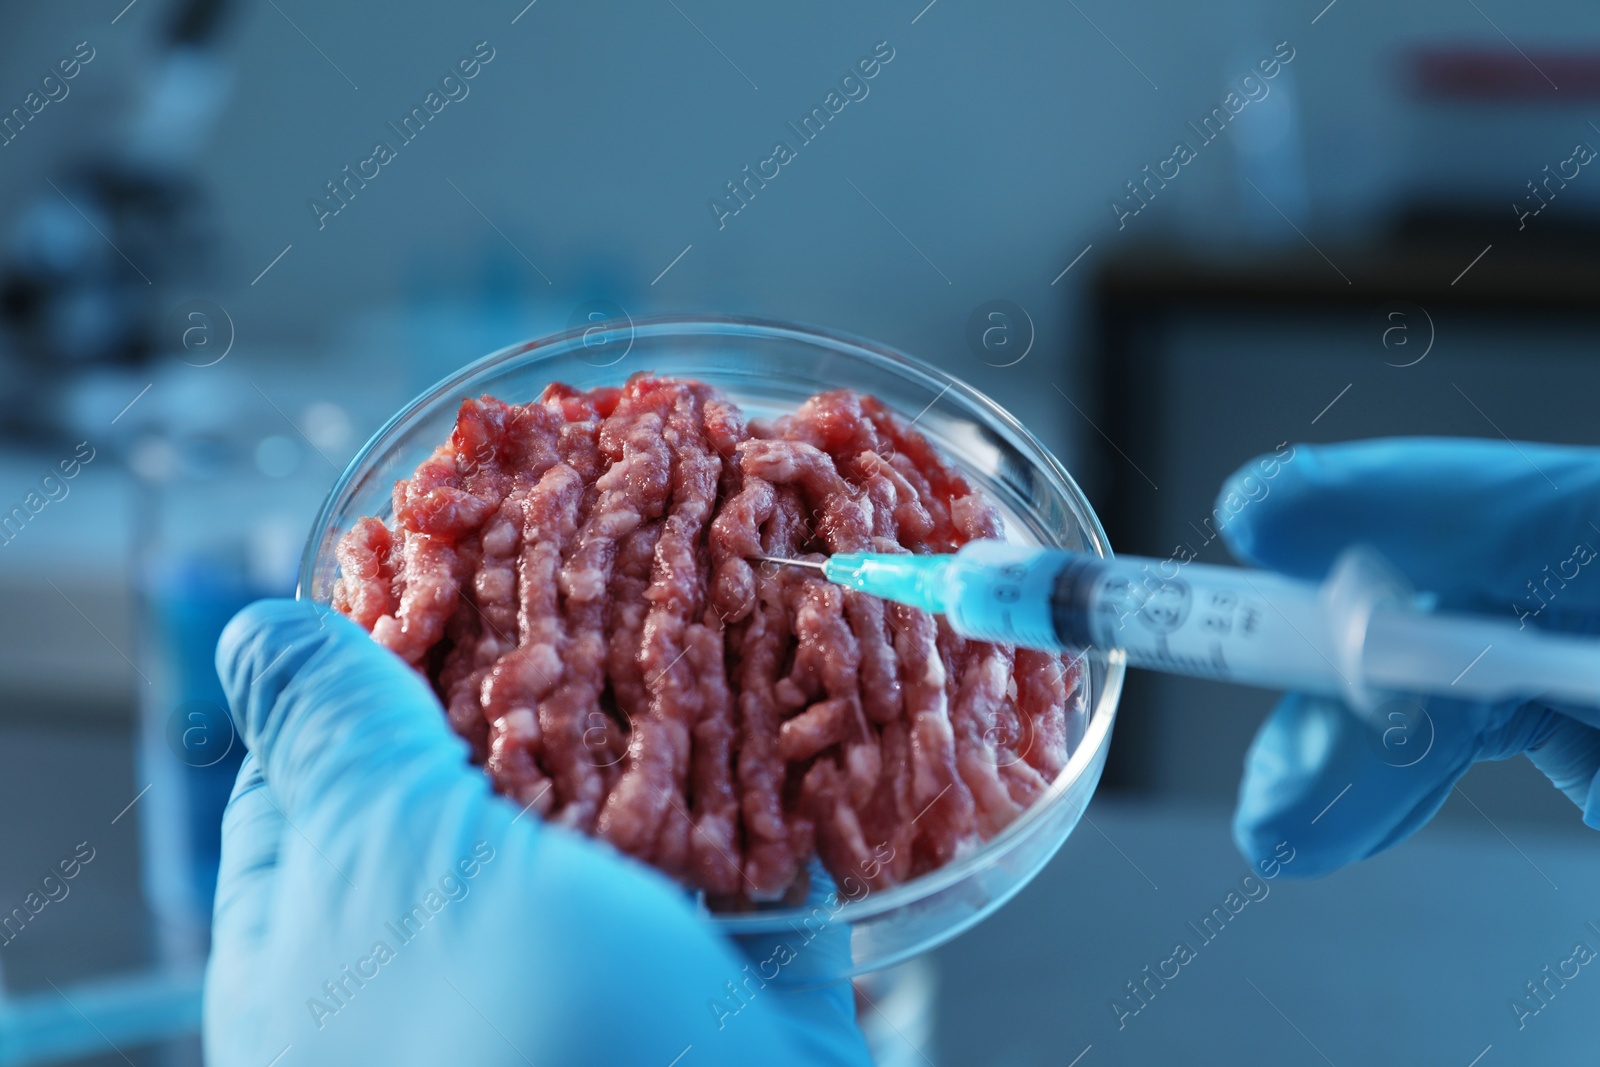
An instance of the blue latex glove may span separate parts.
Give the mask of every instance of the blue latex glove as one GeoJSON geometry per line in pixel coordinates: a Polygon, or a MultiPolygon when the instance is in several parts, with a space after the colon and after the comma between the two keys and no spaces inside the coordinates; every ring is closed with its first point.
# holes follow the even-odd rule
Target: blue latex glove
{"type": "MultiPolygon", "coordinates": [[[[649,869],[592,840],[544,824],[492,792],[423,679],[349,620],[290,600],[260,601],[237,615],[222,635],[216,659],[239,731],[250,750],[227,810],[204,1012],[206,1062],[222,1067],[262,1067],[290,1046],[280,1064],[630,1064],[651,1065],[868,1063],[848,982],[795,993],[761,981],[775,972],[771,945],[737,946],[712,932],[681,889],[649,869]]],[[[781,968],[789,976],[848,958],[848,930],[834,922],[781,968]]]]}
{"type": "MultiPolygon", "coordinates": [[[[1437,593],[1439,609],[1482,612],[1509,621],[1589,634],[1600,630],[1600,450],[1507,442],[1413,438],[1299,447],[1269,480],[1270,465],[1247,464],[1226,483],[1220,500],[1249,501],[1223,526],[1224,538],[1240,560],[1308,579],[1323,579],[1341,550],[1356,541],[1375,546],[1421,591],[1437,593]]],[[[1252,862],[1268,858],[1278,842],[1290,841],[1296,858],[1282,869],[1296,877],[1322,874],[1390,847],[1428,822],[1472,763],[1524,754],[1580,807],[1586,824],[1600,828],[1600,730],[1596,709],[1512,702],[1489,705],[1426,697],[1384,705],[1365,719],[1333,699],[1289,694],[1262,726],[1249,752],[1233,830],[1239,847],[1252,862]]]]}

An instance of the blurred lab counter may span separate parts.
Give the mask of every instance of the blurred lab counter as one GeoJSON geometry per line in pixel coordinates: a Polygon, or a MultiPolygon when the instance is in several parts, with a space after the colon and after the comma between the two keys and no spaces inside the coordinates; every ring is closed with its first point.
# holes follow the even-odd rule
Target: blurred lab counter
{"type": "Polygon", "coordinates": [[[1600,954],[1600,835],[1553,834],[1528,823],[1500,822],[1454,793],[1445,807],[1463,807],[1472,818],[1437,822],[1388,853],[1319,880],[1292,880],[1293,860],[1272,880],[1243,881],[1252,872],[1230,842],[1230,810],[1099,800],[1041,876],[989,921],[933,954],[939,981],[934,1044],[921,1052],[933,1063],[983,1067],[1254,1063],[1281,1065],[1478,1065],[1593,1062],[1600,1005],[1600,967],[1585,966],[1600,954]]]}

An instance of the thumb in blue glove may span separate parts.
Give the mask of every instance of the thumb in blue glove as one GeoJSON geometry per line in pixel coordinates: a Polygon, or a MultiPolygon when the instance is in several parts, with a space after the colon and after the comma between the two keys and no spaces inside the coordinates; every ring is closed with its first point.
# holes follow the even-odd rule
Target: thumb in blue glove
{"type": "MultiPolygon", "coordinates": [[[[848,982],[794,992],[751,976],[753,960],[710,928],[680,888],[652,870],[598,843],[543,823],[492,792],[423,679],[349,620],[293,601],[262,601],[241,611],[222,636],[216,660],[239,731],[250,751],[224,818],[222,860],[203,1013],[207,1062],[258,1067],[282,1053],[282,1063],[667,1064],[684,1055],[684,1064],[868,1063],[848,982]]],[[[848,930],[836,923],[799,950],[819,972],[848,955],[848,930]]]]}
{"type": "MultiPolygon", "coordinates": [[[[1341,550],[1356,542],[1373,546],[1444,610],[1479,612],[1567,631],[1600,632],[1600,572],[1547,582],[1551,569],[1575,558],[1594,559],[1600,536],[1600,450],[1527,444],[1417,438],[1297,447],[1262,497],[1254,463],[1239,470],[1224,487],[1220,500],[1254,498],[1223,525],[1223,538],[1241,561],[1314,581],[1324,578],[1341,550]]],[[[1580,808],[1588,825],[1600,827],[1600,714],[1594,709],[1521,701],[1486,704],[1437,698],[1395,698],[1363,717],[1334,699],[1289,694],[1261,727],[1247,759],[1234,825],[1236,843],[1252,862],[1269,856],[1277,842],[1293,841],[1298,859],[1284,870],[1297,876],[1320,875],[1388,848],[1427,823],[1473,763],[1525,754],[1580,808]]]]}

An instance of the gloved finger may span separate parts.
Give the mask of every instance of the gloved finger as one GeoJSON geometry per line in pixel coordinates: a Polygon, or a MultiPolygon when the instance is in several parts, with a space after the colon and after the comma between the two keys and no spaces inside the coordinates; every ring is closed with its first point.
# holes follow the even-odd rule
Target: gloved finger
{"type": "Polygon", "coordinates": [[[1547,732],[1532,743],[1527,750],[1528,758],[1551,780],[1552,784],[1576,804],[1583,813],[1584,823],[1600,830],[1600,730],[1563,714],[1552,714],[1547,732]]]}
{"type": "Polygon", "coordinates": [[[1408,700],[1387,703],[1367,717],[1330,698],[1293,694],[1286,696],[1261,727],[1248,753],[1234,821],[1234,838],[1242,853],[1254,864],[1271,858],[1283,842],[1297,857],[1283,869],[1298,877],[1316,877],[1380,852],[1416,830],[1437,811],[1461,776],[1480,758],[1506,758],[1538,738],[1539,719],[1477,705],[1438,700],[1425,705],[1408,700]]]}
{"type": "Polygon", "coordinates": [[[1485,608],[1511,613],[1514,602],[1532,610],[1549,601],[1554,612],[1600,610],[1600,578],[1579,582],[1580,571],[1600,553],[1600,449],[1499,441],[1417,438],[1375,440],[1332,445],[1303,445],[1252,461],[1229,478],[1219,496],[1214,517],[1224,540],[1238,558],[1304,578],[1321,579],[1342,549],[1355,542],[1369,543],[1390,560],[1421,590],[1439,593],[1442,607],[1485,608]]]}
{"type": "Polygon", "coordinates": [[[255,754],[246,755],[222,818],[222,847],[214,907],[213,934],[231,944],[259,942],[266,928],[268,907],[272,894],[281,839],[287,825],[268,792],[255,754]]]}
{"type": "Polygon", "coordinates": [[[213,914],[212,934],[213,946],[206,977],[206,1000],[232,1004],[248,1003],[250,988],[260,973],[258,958],[269,936],[268,921],[276,897],[277,865],[280,842],[287,826],[267,791],[256,756],[249,753],[242,764],[222,820],[222,845],[213,914]]]}
{"type": "Polygon", "coordinates": [[[424,790],[471,775],[464,743],[452,733],[435,697],[421,676],[350,620],[332,611],[321,616],[312,606],[292,600],[263,600],[246,607],[225,627],[217,651],[217,667],[241,736],[257,759],[273,800],[293,826],[314,814],[339,826],[372,809],[376,791],[424,790]]]}

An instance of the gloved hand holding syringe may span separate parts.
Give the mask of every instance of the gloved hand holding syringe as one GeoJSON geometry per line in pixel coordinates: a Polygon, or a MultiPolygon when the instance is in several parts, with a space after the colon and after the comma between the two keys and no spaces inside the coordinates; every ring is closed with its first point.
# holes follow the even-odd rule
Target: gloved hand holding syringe
{"type": "Polygon", "coordinates": [[[945,615],[952,629],[964,636],[1040,649],[1123,649],[1131,666],[1261,687],[1337,696],[1356,707],[1371,707],[1386,692],[1434,693],[1479,700],[1540,697],[1600,708],[1600,639],[1562,635],[1478,615],[1431,613],[1374,551],[1357,547],[1345,552],[1322,585],[1259,570],[1133,557],[1103,558],[1092,554],[979,540],[950,555],[842,553],[818,562],[759,557],[769,563],[810,567],[843,586],[945,615]]]}

